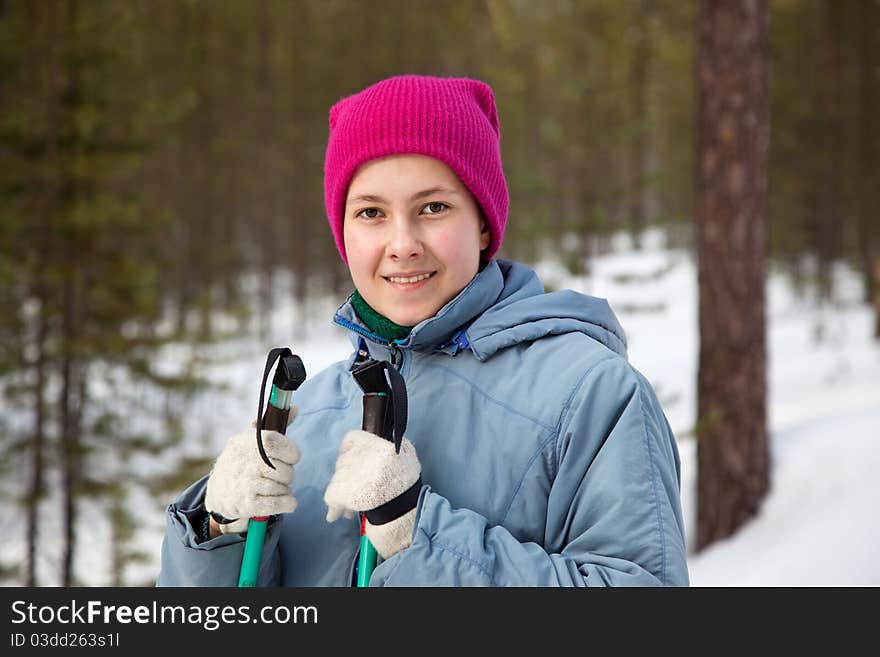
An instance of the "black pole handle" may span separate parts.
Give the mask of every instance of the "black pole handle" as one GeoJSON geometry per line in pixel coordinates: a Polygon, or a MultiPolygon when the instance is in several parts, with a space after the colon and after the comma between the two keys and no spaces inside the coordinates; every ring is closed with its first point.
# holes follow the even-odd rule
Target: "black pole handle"
{"type": "Polygon", "coordinates": [[[256,427],[256,436],[258,449],[262,459],[270,467],[275,469],[265,452],[262,442],[261,435],[261,429],[273,430],[282,433],[286,431],[289,414],[289,408],[282,409],[267,403],[266,413],[263,415],[263,407],[266,383],[270,371],[276,360],[280,360],[273,379],[273,386],[286,391],[296,391],[306,378],[306,372],[300,357],[292,353],[288,347],[274,348],[268,354],[261,385],[257,416],[259,420],[256,427]]]}
{"type": "Polygon", "coordinates": [[[370,359],[358,366],[352,373],[356,381],[364,392],[362,429],[373,433],[394,443],[395,450],[398,454],[407,422],[407,395],[404,379],[388,361],[378,361],[370,359]]]}

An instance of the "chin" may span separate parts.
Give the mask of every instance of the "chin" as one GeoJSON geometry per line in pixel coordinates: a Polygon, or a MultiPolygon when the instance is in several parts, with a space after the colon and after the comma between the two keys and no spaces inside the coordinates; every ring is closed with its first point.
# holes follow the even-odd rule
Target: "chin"
{"type": "Polygon", "coordinates": [[[431,315],[423,316],[413,315],[415,316],[407,316],[389,317],[391,321],[400,326],[409,326],[413,327],[431,315]]]}
{"type": "Polygon", "coordinates": [[[395,314],[393,315],[390,314],[386,315],[391,321],[400,326],[414,326],[426,319],[431,317],[436,314],[436,310],[429,312],[412,312],[400,315],[395,314]]]}

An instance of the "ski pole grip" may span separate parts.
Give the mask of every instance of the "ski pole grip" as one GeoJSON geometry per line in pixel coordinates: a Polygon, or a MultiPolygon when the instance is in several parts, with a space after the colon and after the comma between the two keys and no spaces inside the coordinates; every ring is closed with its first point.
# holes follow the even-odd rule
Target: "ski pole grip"
{"type": "Polygon", "coordinates": [[[289,414],[289,408],[282,409],[268,403],[261,425],[262,429],[275,431],[283,434],[286,433],[289,414]]]}
{"type": "Polygon", "coordinates": [[[392,427],[389,422],[388,403],[389,397],[387,393],[383,392],[368,392],[363,395],[363,406],[362,429],[393,442],[392,433],[392,427]]]}

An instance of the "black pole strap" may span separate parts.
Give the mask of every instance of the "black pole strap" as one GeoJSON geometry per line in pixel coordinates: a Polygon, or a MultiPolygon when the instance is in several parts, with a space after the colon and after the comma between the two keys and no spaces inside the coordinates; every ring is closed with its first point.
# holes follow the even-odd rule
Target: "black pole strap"
{"type": "Polygon", "coordinates": [[[405,381],[396,368],[386,361],[383,361],[390,385],[391,391],[391,400],[393,416],[393,422],[392,439],[395,446],[395,452],[399,453],[402,440],[407,425],[408,417],[408,402],[405,381]]]}
{"type": "Polygon", "coordinates": [[[370,359],[359,364],[352,372],[355,380],[364,392],[364,429],[369,430],[394,444],[396,454],[399,452],[408,421],[408,406],[405,380],[390,362],[386,360],[381,361],[370,359]],[[383,396],[381,402],[371,397],[378,394],[383,396]]]}
{"type": "Polygon", "coordinates": [[[386,524],[404,515],[417,506],[418,501],[422,486],[422,480],[420,475],[418,480],[409,488],[405,492],[382,505],[373,509],[364,512],[366,519],[374,526],[386,524]]]}
{"type": "Polygon", "coordinates": [[[265,452],[261,438],[261,431],[263,427],[263,407],[266,384],[270,372],[272,367],[279,358],[292,355],[291,349],[285,347],[283,348],[273,348],[268,354],[260,390],[256,427],[256,437],[258,449],[262,459],[270,468],[275,469],[265,452]]]}

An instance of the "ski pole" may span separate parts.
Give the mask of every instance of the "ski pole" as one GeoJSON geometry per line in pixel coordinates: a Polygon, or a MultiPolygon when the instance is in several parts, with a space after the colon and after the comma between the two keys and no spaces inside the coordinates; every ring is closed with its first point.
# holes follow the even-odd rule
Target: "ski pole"
{"type": "MultiPolygon", "coordinates": [[[[395,444],[395,450],[398,454],[407,420],[407,398],[404,380],[394,367],[386,361],[367,360],[352,372],[356,381],[363,391],[363,408],[362,429],[375,434],[395,444]]],[[[377,562],[377,552],[366,535],[366,515],[360,514],[360,546],[357,587],[368,587],[370,579],[377,562]]]]}
{"type": "MultiPolygon", "coordinates": [[[[274,348],[268,355],[261,386],[257,418],[262,417],[256,428],[257,446],[263,461],[274,470],[274,466],[266,455],[261,438],[261,429],[273,430],[283,434],[286,430],[292,401],[292,393],[302,384],[306,377],[305,368],[299,356],[293,354],[289,348],[274,348]],[[266,381],[270,370],[277,359],[279,361],[273,380],[265,415],[262,412],[266,381]]],[[[255,587],[261,562],[265,535],[269,518],[265,516],[257,516],[249,519],[246,539],[238,583],[238,587],[255,587]]]]}

